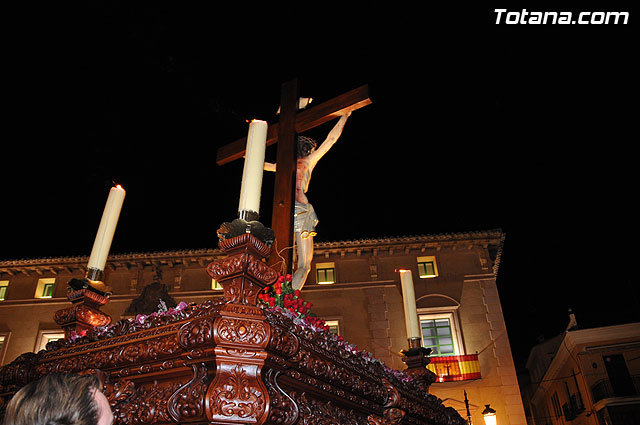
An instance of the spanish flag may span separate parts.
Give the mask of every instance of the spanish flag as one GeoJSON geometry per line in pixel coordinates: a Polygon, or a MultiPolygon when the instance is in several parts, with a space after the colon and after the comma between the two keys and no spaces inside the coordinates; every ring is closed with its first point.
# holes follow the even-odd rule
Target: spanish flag
{"type": "Polygon", "coordinates": [[[448,356],[436,357],[430,357],[430,364],[426,367],[437,375],[437,382],[444,382],[470,380],[481,378],[479,363],[477,354],[471,354],[469,355],[448,356]]]}

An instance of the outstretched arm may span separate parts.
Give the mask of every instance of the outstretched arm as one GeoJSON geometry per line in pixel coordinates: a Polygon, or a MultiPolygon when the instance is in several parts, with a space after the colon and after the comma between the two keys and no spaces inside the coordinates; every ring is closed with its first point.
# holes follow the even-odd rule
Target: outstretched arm
{"type": "Polygon", "coordinates": [[[342,115],[334,127],[330,132],[325,140],[320,146],[317,150],[312,153],[307,157],[311,164],[311,166],[315,166],[315,165],[324,154],[326,154],[339,138],[342,132],[348,117],[350,116],[351,112],[349,112],[343,115],[342,115]]]}

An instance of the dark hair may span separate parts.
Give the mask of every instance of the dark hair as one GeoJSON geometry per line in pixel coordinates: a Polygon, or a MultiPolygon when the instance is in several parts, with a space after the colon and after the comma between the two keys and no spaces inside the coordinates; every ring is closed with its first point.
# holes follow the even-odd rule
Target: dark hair
{"type": "Polygon", "coordinates": [[[299,158],[303,158],[309,155],[317,146],[317,142],[312,138],[304,136],[298,136],[297,157],[299,158]]]}
{"type": "Polygon", "coordinates": [[[94,400],[94,391],[101,390],[100,380],[93,374],[86,375],[56,373],[42,377],[36,381],[29,383],[15,394],[7,406],[3,425],[96,425],[99,417],[98,407],[94,400]]]}

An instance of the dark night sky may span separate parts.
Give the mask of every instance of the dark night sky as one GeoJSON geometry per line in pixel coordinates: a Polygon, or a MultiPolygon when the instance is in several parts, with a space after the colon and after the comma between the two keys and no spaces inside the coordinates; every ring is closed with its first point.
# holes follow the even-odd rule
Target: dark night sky
{"type": "MultiPolygon", "coordinates": [[[[389,5],[349,11],[318,6],[314,10],[236,7],[221,9],[174,2],[106,2],[50,3],[12,14],[11,37],[5,56],[4,133],[0,162],[4,175],[0,259],[88,255],[112,180],[128,190],[111,253],[216,247],[215,231],[222,222],[235,218],[243,162],[220,167],[215,164],[216,148],[246,134],[246,119],[259,118],[275,122],[281,83],[298,76],[302,95],[314,97],[317,103],[364,84],[370,85],[373,104],[351,115],[341,139],[316,167],[308,194],[320,217],[318,241],[501,229],[507,234],[498,282],[512,344],[520,361],[539,335],[552,336],[564,330],[572,306],[582,327],[640,320],[636,265],[637,223],[637,156],[631,150],[637,135],[637,48],[634,10],[603,3],[585,10],[630,10],[630,25],[555,26],[495,25],[494,6],[388,9],[389,5]]],[[[269,224],[273,175],[265,174],[261,221],[269,224]]],[[[321,140],[332,126],[328,124],[309,133],[321,140]]]]}

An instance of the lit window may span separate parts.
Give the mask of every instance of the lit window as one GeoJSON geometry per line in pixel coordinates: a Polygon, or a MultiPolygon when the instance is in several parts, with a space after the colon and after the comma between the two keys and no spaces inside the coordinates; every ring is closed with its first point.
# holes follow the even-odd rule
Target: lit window
{"type": "Polygon", "coordinates": [[[422,343],[424,347],[432,349],[432,356],[449,356],[463,354],[462,341],[455,315],[451,312],[442,312],[444,313],[426,314],[420,314],[419,316],[422,335],[422,343]]]}
{"type": "Polygon", "coordinates": [[[41,298],[51,298],[53,293],[54,284],[45,284],[43,289],[41,298]]]}
{"type": "Polygon", "coordinates": [[[454,348],[450,321],[445,318],[441,319],[425,319],[420,321],[422,330],[423,346],[427,348],[432,348],[432,355],[454,355],[454,348]]]}
{"type": "Polygon", "coordinates": [[[4,281],[0,281],[0,300],[5,300],[6,298],[6,293],[8,288],[9,282],[8,280],[2,280],[4,281]]]}
{"type": "Polygon", "coordinates": [[[433,256],[426,256],[422,257],[417,258],[419,277],[422,278],[432,278],[438,276],[438,272],[435,257],[433,256]]]}
{"type": "Polygon", "coordinates": [[[217,280],[213,279],[212,280],[212,284],[211,288],[214,290],[220,290],[224,289],[222,287],[217,280]]]}
{"type": "Polygon", "coordinates": [[[53,296],[53,292],[55,283],[55,278],[43,278],[38,280],[38,282],[35,293],[34,298],[50,298],[53,296]]]}
{"type": "Polygon", "coordinates": [[[340,335],[339,322],[338,320],[325,320],[325,325],[329,327],[329,333],[335,335],[340,335]]]}
{"type": "Polygon", "coordinates": [[[7,346],[9,342],[9,338],[10,334],[9,332],[3,332],[1,333],[0,334],[0,364],[4,364],[4,354],[5,356],[7,346]]]}
{"type": "Polygon", "coordinates": [[[317,284],[331,284],[335,283],[335,266],[333,262],[326,263],[316,263],[317,277],[317,284]]]}
{"type": "Polygon", "coordinates": [[[41,330],[38,335],[35,347],[34,352],[37,353],[41,350],[46,349],[47,343],[61,339],[65,338],[65,334],[59,330],[41,330]]]}

